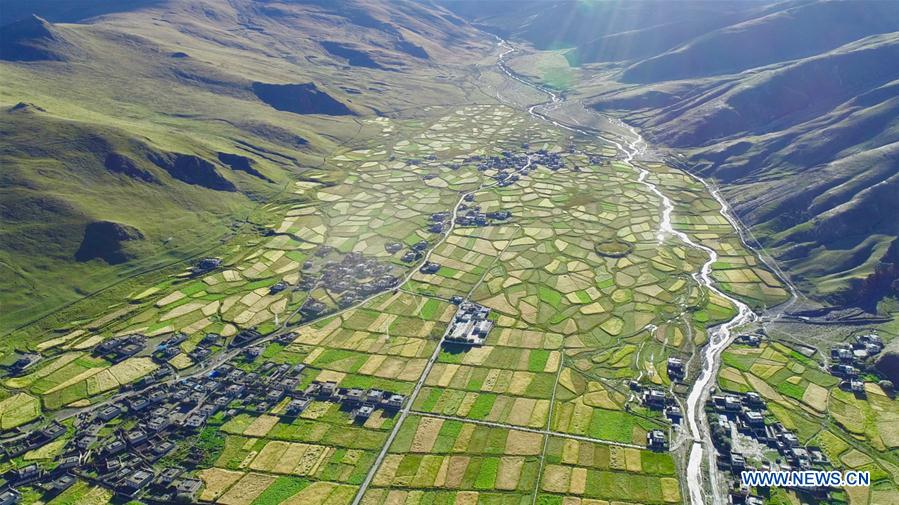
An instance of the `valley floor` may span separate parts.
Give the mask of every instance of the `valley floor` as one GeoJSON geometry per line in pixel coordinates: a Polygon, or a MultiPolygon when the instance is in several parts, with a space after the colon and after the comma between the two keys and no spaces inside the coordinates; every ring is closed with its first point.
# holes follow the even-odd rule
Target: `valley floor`
{"type": "MultiPolygon", "coordinates": [[[[626,160],[616,146],[541,122],[517,107],[489,104],[428,108],[421,117],[362,118],[366,131],[377,132],[335,153],[326,161],[340,176],[311,169],[289,185],[289,194],[264,206],[266,234],[232,246],[218,267],[196,276],[187,271],[135,290],[125,299],[86,320],[72,320],[28,344],[40,360],[17,376],[4,378],[0,417],[5,435],[59,421],[66,434],[4,460],[2,471],[36,462],[49,469],[89,434],[73,485],[49,502],[102,503],[127,486],[105,463],[116,458],[159,477],[168,468],[179,468],[178,482],[199,482],[193,499],[231,505],[282,503],[390,504],[673,504],[687,501],[681,456],[690,441],[684,429],[645,399],[647,390],[658,391],[667,407],[681,407],[689,386],[669,376],[669,357],[683,360],[689,384],[701,366],[698,349],[709,341],[708,328],[735,317],[735,306],[697,279],[708,254],[662,232],[662,200],[641,177],[662,189],[672,204],[672,228],[719,254],[712,275],[722,291],[762,311],[789,298],[786,288],[743,243],[703,183],[665,164],[626,160]],[[488,307],[493,325],[483,346],[457,346],[443,339],[461,298],[488,307]],[[147,337],[140,351],[119,361],[97,351],[98,344],[133,333],[147,337]],[[345,399],[355,389],[402,395],[401,407],[377,402],[369,413],[345,399]],[[140,431],[152,442],[134,442],[124,458],[110,451],[114,440],[140,431]],[[149,416],[133,406],[152,391],[162,391],[149,416]],[[97,418],[111,404],[129,406],[111,419],[97,418]],[[667,445],[647,448],[647,435],[660,431],[667,445]],[[329,382],[342,389],[343,401],[319,389],[329,382]],[[156,456],[152,444],[173,442],[170,451],[156,456]],[[160,431],[147,426],[155,416],[169,421],[160,431]],[[295,401],[308,401],[297,413],[295,401]]],[[[842,440],[847,448],[831,451],[834,466],[877,467],[879,481],[867,502],[896,497],[890,435],[873,451],[863,444],[869,424],[852,431],[857,448],[850,458],[850,437],[829,420],[825,400],[810,383],[829,385],[815,364],[773,344],[758,351],[772,363],[761,372],[738,347],[727,351],[719,378],[721,388],[762,391],[776,421],[791,420],[804,439],[842,440]],[[791,361],[783,381],[762,387],[791,361]]],[[[484,69],[483,86],[505,96],[526,92],[494,70],[484,69]]],[[[892,416],[834,393],[832,399],[871,413],[870,427],[880,426],[892,416]]],[[[134,496],[159,500],[173,491],[164,484],[143,484],[134,496]]],[[[18,486],[29,503],[43,499],[39,486],[18,486]]]]}

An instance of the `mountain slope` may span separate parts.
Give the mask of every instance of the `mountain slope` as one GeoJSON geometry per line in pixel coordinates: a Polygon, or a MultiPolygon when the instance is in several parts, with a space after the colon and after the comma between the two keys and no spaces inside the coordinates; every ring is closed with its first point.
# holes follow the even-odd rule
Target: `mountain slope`
{"type": "Polygon", "coordinates": [[[329,170],[327,154],[365,131],[358,118],[404,109],[419,111],[426,105],[465,100],[465,94],[444,74],[489,47],[475,31],[450,13],[439,9],[426,12],[419,4],[398,2],[162,1],[123,3],[93,0],[74,10],[65,2],[48,1],[15,1],[4,4],[0,69],[0,127],[5,141],[0,153],[3,170],[0,262],[8,280],[0,290],[0,328],[8,329],[122,279],[223,247],[252,213],[273,198],[284,198],[286,185],[316,166],[329,170]],[[348,45],[382,65],[362,69],[320,45],[322,39],[348,45]]]}
{"type": "Polygon", "coordinates": [[[814,56],[868,36],[899,30],[899,9],[886,2],[865,2],[860,5],[848,2],[812,2],[781,9],[703,34],[678,47],[638,62],[626,69],[620,78],[624,82],[645,83],[734,73],[771,64],[814,56]]]}

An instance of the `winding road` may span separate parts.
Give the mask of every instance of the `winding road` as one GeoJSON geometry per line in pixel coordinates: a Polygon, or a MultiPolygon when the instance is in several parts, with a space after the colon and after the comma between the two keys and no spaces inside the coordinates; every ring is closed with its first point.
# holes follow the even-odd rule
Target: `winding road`
{"type": "MultiPolygon", "coordinates": [[[[619,121],[620,125],[631,133],[631,139],[627,141],[627,145],[571,125],[565,124],[542,113],[537,109],[562,102],[564,98],[551,90],[523,79],[510,70],[505,61],[507,56],[516,50],[501,38],[499,44],[506,49],[501,53],[497,64],[501,71],[514,80],[548,95],[551,100],[528,107],[528,112],[534,117],[564,129],[611,143],[623,154],[622,162],[638,172],[638,180],[661,200],[661,214],[658,238],[660,242],[671,235],[687,246],[705,252],[709,258],[693,277],[701,286],[732,303],[737,310],[737,314],[730,320],[709,329],[709,339],[701,354],[701,369],[688,394],[686,408],[686,419],[692,444],[688,457],[686,479],[691,505],[713,504],[720,505],[724,503],[708,425],[704,415],[703,406],[709,395],[719,366],[721,353],[735,338],[734,329],[757,319],[757,315],[744,303],[718,289],[711,276],[712,266],[718,258],[717,252],[711,248],[694,241],[684,233],[673,228],[671,218],[674,207],[672,201],[653,183],[647,180],[649,171],[632,163],[645,151],[645,142],[634,128],[619,121]],[[703,472],[702,464],[704,459],[708,462],[708,472],[703,472]],[[708,493],[704,487],[705,475],[709,478],[708,493]]],[[[720,214],[743,235],[729,211],[729,207],[720,195],[699,178],[692,176],[702,182],[721,206],[720,214]]]]}

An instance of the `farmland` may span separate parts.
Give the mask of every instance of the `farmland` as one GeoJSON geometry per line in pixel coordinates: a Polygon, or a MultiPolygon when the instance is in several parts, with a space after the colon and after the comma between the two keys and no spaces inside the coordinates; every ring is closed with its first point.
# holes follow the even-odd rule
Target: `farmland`
{"type": "MultiPolygon", "coordinates": [[[[665,369],[666,358],[687,355],[705,342],[705,327],[732,316],[729,302],[703,289],[691,275],[707,260],[699,251],[659,236],[658,198],[637,180],[637,172],[614,158],[614,150],[535,125],[527,116],[503,106],[470,106],[452,110],[432,110],[433,121],[365,119],[366,128],[382,137],[331,156],[336,173],[312,172],[292,185],[286,200],[266,206],[270,232],[264,239],[233,246],[216,270],[197,275],[181,274],[132,294],[125,305],[86,323],[73,321],[64,334],[41,343],[42,361],[25,374],[5,380],[4,386],[17,393],[4,401],[4,424],[25,424],[40,413],[102,401],[112,392],[170,366],[189,376],[201,373],[205,364],[193,352],[204,348],[231,361],[243,373],[263,372],[262,364],[304,367],[295,390],[332,381],[338,388],[376,389],[406,396],[407,416],[377,410],[362,420],[334,401],[314,399],[297,417],[285,417],[286,400],[255,411],[244,400],[238,411],[213,415],[199,435],[203,463],[194,476],[202,483],[201,499],[231,505],[280,502],[348,504],[359,494],[363,503],[394,502],[519,503],[622,499],[635,503],[679,503],[682,497],[672,456],[643,449],[649,431],[670,429],[667,419],[645,407],[627,388],[631,379],[664,389],[673,385],[665,369]],[[399,279],[399,288],[362,295],[348,304],[346,290],[322,281],[328,268],[350,257],[399,279]],[[483,347],[440,345],[440,338],[456,312],[455,295],[490,308],[493,328],[483,347]],[[140,354],[115,363],[89,351],[114,336],[144,334],[155,346],[173,334],[183,334],[177,355],[166,362],[140,354]],[[483,226],[452,226],[441,234],[426,229],[431,215],[458,210],[462,193],[483,213],[507,212],[512,217],[483,226]],[[495,184],[498,170],[477,165],[528,144],[530,154],[521,156],[515,184],[495,184]],[[248,327],[279,338],[259,344],[259,358],[247,358],[223,345],[248,327]],[[425,273],[388,250],[389,243],[409,247],[426,242],[429,261],[441,265],[437,273],[425,273]],[[203,339],[211,333],[222,336],[211,348],[203,339]],[[272,289],[278,282],[301,289],[272,289]]],[[[775,303],[785,294],[745,249],[696,182],[663,165],[647,164],[650,175],[668,187],[682,217],[677,226],[709,246],[726,250],[726,259],[743,277],[731,276],[726,289],[763,305],[775,303]]],[[[176,463],[196,453],[185,442],[164,460],[176,463]]]]}
{"type": "MultiPolygon", "coordinates": [[[[175,447],[141,465],[157,474],[169,468],[189,468],[178,478],[199,483],[195,499],[228,505],[282,503],[493,503],[505,505],[599,503],[675,504],[684,501],[676,453],[646,450],[647,435],[658,430],[676,442],[679,432],[659,410],[647,408],[630,383],[667,392],[674,402],[687,388],[667,375],[668,358],[683,358],[694,371],[700,363],[689,358],[708,340],[707,327],[729,319],[736,313],[727,299],[707,289],[696,277],[709,255],[660,230],[662,201],[643,178],[661,186],[672,203],[675,228],[721,254],[712,272],[724,291],[763,309],[785,300],[787,291],[742,243],[702,184],[666,164],[625,161],[614,143],[550,127],[515,107],[491,104],[425,107],[414,114],[358,118],[358,136],[327,155],[324,168],[307,168],[253,215],[259,236],[242,235],[220,248],[213,268],[188,268],[131,291],[124,300],[88,318],[70,320],[44,335],[22,335],[23,350],[39,354],[39,362],[2,382],[9,395],[0,403],[4,430],[26,425],[43,416],[75,419],[75,431],[95,424],[99,436],[87,446],[98,451],[123,434],[149,429],[151,416],[140,413],[130,401],[161,390],[163,399],[147,412],[164,412],[175,447]],[[489,332],[483,345],[469,346],[441,341],[463,300],[488,308],[489,332]],[[354,390],[398,395],[401,405],[376,404],[369,412],[346,399],[354,390]],[[98,349],[139,334],[137,351],[124,357],[98,349]],[[96,417],[109,403],[123,407],[108,423],[96,417]],[[333,385],[335,393],[321,393],[322,385],[333,385]]],[[[797,383],[812,408],[823,402],[810,373],[797,383]]],[[[486,84],[509,92],[509,83],[491,73],[486,84]]],[[[739,368],[728,372],[735,383],[750,381],[739,368]]],[[[81,476],[93,478],[101,469],[92,466],[81,476]]]]}
{"type": "Polygon", "coordinates": [[[652,505],[750,503],[837,505],[899,505],[899,413],[893,381],[897,359],[896,244],[890,202],[891,94],[896,16],[860,15],[824,38],[778,32],[798,19],[828,20],[818,9],[851,12],[840,2],[676,5],[615,2],[499,2],[172,0],[91,3],[85,8],[13,0],[0,22],[0,160],[4,168],[1,264],[8,280],[0,290],[0,502],[33,505],[179,503],[238,505],[652,505]],[[741,489],[735,485],[746,468],[869,471],[870,487],[824,489],[741,489]],[[778,27],[724,66],[722,49],[704,55],[703,47],[769,26],[778,27]]]}
{"type": "Polygon", "coordinates": [[[555,437],[548,438],[544,453],[541,434],[425,416],[416,416],[409,419],[390,449],[362,503],[377,503],[385,499],[406,503],[423,499],[440,503],[464,500],[481,503],[527,503],[535,498],[541,503],[556,503],[565,496],[588,499],[604,498],[638,500],[642,503],[675,503],[681,501],[673,459],[668,455],[642,450],[555,437]]]}

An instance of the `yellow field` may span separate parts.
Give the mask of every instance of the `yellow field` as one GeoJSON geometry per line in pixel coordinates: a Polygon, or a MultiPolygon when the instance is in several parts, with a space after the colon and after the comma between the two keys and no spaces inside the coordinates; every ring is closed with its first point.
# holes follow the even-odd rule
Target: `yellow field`
{"type": "Polygon", "coordinates": [[[243,472],[234,471],[217,468],[204,469],[199,471],[198,475],[205,485],[199,499],[206,501],[213,501],[218,497],[233,484],[239,480],[244,474],[243,472]]]}
{"type": "Polygon", "coordinates": [[[10,397],[0,401],[0,429],[4,430],[8,430],[34,420],[40,415],[41,411],[40,403],[36,398],[24,393],[19,393],[10,397]]]}
{"type": "Polygon", "coordinates": [[[238,482],[229,488],[227,492],[216,501],[225,505],[248,505],[275,481],[276,477],[272,476],[254,473],[248,473],[241,478],[238,482]]]}

